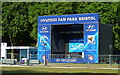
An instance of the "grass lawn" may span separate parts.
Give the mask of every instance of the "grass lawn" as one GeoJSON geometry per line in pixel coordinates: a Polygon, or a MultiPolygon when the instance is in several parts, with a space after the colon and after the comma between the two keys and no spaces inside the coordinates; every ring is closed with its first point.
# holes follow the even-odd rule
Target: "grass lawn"
{"type": "Polygon", "coordinates": [[[2,75],[117,75],[118,71],[119,70],[105,69],[91,69],[87,68],[89,69],[85,68],[52,68],[38,67],[2,67],[2,75]]]}

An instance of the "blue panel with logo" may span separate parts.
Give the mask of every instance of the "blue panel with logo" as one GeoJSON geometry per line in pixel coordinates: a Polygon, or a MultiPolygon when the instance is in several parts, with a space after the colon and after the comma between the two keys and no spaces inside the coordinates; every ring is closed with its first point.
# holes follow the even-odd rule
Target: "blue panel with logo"
{"type": "Polygon", "coordinates": [[[41,62],[45,61],[45,57],[48,58],[48,54],[50,54],[50,25],[39,25],[38,28],[38,60],[41,60],[41,62]]]}
{"type": "Polygon", "coordinates": [[[84,47],[84,51],[85,55],[84,62],[97,63],[98,63],[98,30],[99,24],[97,23],[87,23],[89,24],[84,24],[84,42],[85,46],[84,47]]]}

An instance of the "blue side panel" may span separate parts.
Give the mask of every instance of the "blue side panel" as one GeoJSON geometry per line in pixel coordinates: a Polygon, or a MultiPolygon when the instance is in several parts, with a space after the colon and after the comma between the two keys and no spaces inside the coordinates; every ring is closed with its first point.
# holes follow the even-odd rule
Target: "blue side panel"
{"type": "Polygon", "coordinates": [[[38,28],[38,60],[41,60],[39,61],[44,62],[45,58],[45,55],[47,59],[48,58],[48,54],[50,54],[51,45],[50,44],[50,25],[39,25],[38,28]]]}
{"type": "Polygon", "coordinates": [[[99,24],[97,23],[90,23],[88,24],[84,24],[84,45],[85,43],[84,48],[84,54],[85,52],[84,62],[86,63],[90,62],[88,63],[98,63],[98,30],[99,24]]]}

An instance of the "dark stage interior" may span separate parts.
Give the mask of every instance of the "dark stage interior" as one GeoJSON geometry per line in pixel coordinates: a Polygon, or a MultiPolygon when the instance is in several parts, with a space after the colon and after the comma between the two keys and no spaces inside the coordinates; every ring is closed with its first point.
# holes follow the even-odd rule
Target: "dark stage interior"
{"type": "MultiPolygon", "coordinates": [[[[72,39],[83,39],[84,34],[83,33],[83,28],[84,30],[83,24],[71,24],[67,25],[51,25],[51,54],[72,54],[70,53],[69,52],[69,41],[72,39]]],[[[80,54],[82,53],[78,53],[76,54],[80,54]]]]}

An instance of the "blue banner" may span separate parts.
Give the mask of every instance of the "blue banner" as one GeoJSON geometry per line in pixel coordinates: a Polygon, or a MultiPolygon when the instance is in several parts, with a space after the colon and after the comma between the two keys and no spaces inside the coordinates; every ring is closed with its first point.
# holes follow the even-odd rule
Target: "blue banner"
{"type": "Polygon", "coordinates": [[[99,27],[98,23],[90,23],[88,24],[84,24],[84,54],[85,52],[84,62],[98,63],[98,27],[99,27]]]}
{"type": "Polygon", "coordinates": [[[81,14],[67,15],[61,15],[47,16],[39,16],[38,19],[38,23],[41,24],[57,24],[55,25],[60,24],[69,24],[73,23],[71,24],[76,23],[84,23],[97,22],[99,21],[98,13],[94,13],[90,14],[81,14]]]}
{"type": "Polygon", "coordinates": [[[45,58],[48,58],[48,54],[50,54],[50,47],[51,49],[50,44],[50,25],[39,25],[38,28],[38,60],[41,60],[41,62],[45,61],[45,58]]]}

